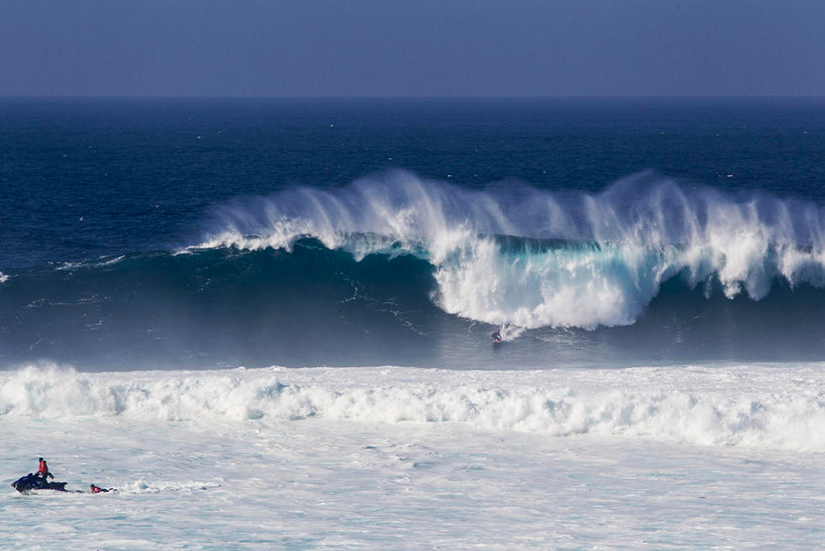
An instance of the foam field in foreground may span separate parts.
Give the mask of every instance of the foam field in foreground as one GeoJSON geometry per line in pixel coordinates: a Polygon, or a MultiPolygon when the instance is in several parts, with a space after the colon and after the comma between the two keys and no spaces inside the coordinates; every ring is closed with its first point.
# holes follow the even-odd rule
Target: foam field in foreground
{"type": "Polygon", "coordinates": [[[53,471],[73,489],[87,490],[89,482],[120,489],[119,494],[18,494],[10,488],[0,492],[0,547],[5,549],[170,548],[211,549],[323,548],[488,549],[694,548],[811,549],[824,538],[822,442],[817,440],[822,382],[816,367],[743,367],[519,372],[462,372],[407,369],[278,369],[195,372],[78,373],[51,368],[29,368],[0,377],[0,398],[4,445],[0,452],[1,478],[10,482],[34,468],[39,454],[47,458],[53,471]]]}

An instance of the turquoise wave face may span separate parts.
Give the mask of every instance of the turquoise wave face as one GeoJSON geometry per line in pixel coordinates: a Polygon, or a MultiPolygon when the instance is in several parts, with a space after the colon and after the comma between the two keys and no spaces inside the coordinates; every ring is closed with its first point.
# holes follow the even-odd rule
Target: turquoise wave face
{"type": "Polygon", "coordinates": [[[526,240],[478,237],[473,248],[446,258],[438,266],[419,251],[396,246],[358,258],[344,248],[331,250],[317,239],[299,238],[290,249],[240,250],[231,246],[185,252],[125,255],[92,263],[38,267],[10,272],[0,287],[0,361],[4,368],[46,359],[72,364],[81,369],[200,368],[237,366],[402,365],[460,368],[536,368],[574,366],[613,366],[713,360],[814,360],[823,354],[825,291],[807,284],[791,288],[784,279],[775,278],[769,292],[758,302],[742,293],[730,299],[717,277],[694,284],[695,273],[668,265],[670,255],[683,255],[685,249],[630,251],[616,244],[526,240]],[[542,316],[550,320],[584,320],[581,324],[553,323],[532,327],[509,320],[542,316]],[[506,342],[496,348],[490,345],[489,334],[499,327],[506,342]],[[615,315],[612,325],[591,323],[598,316],[615,315]],[[494,276],[479,276],[489,266],[499,270],[494,276]],[[544,308],[552,299],[559,310],[544,308]]]}

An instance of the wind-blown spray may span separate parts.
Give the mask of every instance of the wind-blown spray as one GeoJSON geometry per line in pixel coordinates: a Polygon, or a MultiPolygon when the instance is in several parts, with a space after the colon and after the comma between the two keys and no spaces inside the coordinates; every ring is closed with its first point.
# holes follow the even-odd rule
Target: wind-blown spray
{"type": "Polygon", "coordinates": [[[690,189],[647,172],[621,181],[597,194],[537,190],[523,185],[499,184],[484,190],[470,190],[397,172],[378,178],[362,179],[346,187],[324,190],[298,187],[269,196],[238,201],[217,209],[215,226],[199,247],[274,248],[290,251],[299,238],[316,238],[327,248],[345,250],[359,260],[371,254],[411,254],[431,262],[437,287],[433,300],[444,311],[477,321],[534,328],[547,326],[592,328],[632,324],[659,291],[663,282],[678,275],[691,287],[718,282],[729,299],[743,292],[757,301],[766,296],[777,278],[791,287],[804,283],[819,287],[825,286],[825,248],[823,244],[824,212],[818,205],[760,194],[727,195],[708,188],[690,189]]]}

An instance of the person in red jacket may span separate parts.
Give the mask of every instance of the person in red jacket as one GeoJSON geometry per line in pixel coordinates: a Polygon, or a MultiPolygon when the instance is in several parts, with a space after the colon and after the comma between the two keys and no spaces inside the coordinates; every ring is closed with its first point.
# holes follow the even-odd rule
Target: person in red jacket
{"type": "Polygon", "coordinates": [[[47,477],[55,478],[49,471],[46,461],[41,457],[39,459],[39,467],[36,476],[41,478],[45,481],[47,481],[47,477]]]}
{"type": "Polygon", "coordinates": [[[110,491],[110,489],[108,489],[102,488],[93,484],[90,484],[90,489],[91,493],[105,493],[110,491]]]}

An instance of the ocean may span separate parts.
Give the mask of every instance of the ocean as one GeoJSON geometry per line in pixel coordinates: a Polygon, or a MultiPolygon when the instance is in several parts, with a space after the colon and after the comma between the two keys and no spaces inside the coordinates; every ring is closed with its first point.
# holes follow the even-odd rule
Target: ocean
{"type": "Polygon", "coordinates": [[[9,483],[35,469],[40,455],[73,491],[94,483],[119,490],[105,495],[0,492],[0,548],[211,549],[404,549],[817,548],[825,535],[822,456],[825,444],[825,125],[823,99],[40,99],[0,98],[0,426],[5,437],[0,469],[9,483]]]}

